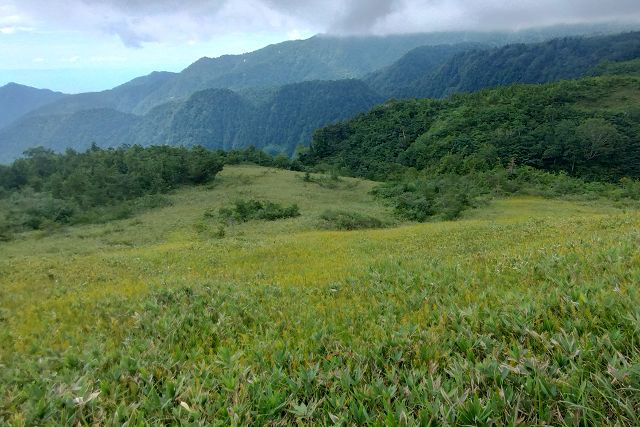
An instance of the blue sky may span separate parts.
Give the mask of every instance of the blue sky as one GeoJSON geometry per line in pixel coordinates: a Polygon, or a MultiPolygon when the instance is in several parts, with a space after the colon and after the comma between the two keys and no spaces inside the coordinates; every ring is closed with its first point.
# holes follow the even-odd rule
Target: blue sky
{"type": "Polygon", "coordinates": [[[452,30],[515,29],[564,23],[615,21],[640,23],[640,0],[304,0],[0,0],[0,86],[10,81],[72,93],[107,89],[153,71],[180,71],[201,57],[243,53],[277,42],[309,37],[317,33],[350,34],[379,34],[452,30]]]}
{"type": "Polygon", "coordinates": [[[12,81],[31,86],[73,93],[108,89],[153,71],[180,71],[202,56],[216,57],[225,54],[236,54],[252,51],[273,43],[289,39],[311,36],[313,34],[293,31],[287,33],[275,32],[238,33],[220,34],[204,40],[172,41],[153,41],[137,47],[126,46],[116,34],[88,34],[78,31],[18,31],[8,34],[0,34],[0,81],[0,86],[12,81]]]}

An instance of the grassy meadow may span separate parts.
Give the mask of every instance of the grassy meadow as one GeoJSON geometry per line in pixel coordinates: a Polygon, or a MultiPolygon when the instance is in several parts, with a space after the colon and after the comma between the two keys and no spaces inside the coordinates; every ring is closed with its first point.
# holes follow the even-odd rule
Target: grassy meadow
{"type": "Polygon", "coordinates": [[[496,201],[465,213],[460,221],[417,224],[397,221],[391,209],[369,195],[376,183],[352,178],[306,180],[302,173],[248,166],[226,166],[211,185],[181,190],[167,196],[173,204],[121,221],[20,234],[13,242],[0,243],[0,425],[546,425],[640,425],[640,212],[601,201],[582,202],[519,197],[496,201]],[[215,213],[239,199],[255,198],[299,206],[301,217],[221,225],[215,213]],[[320,216],[332,208],[380,219],[384,229],[344,231],[330,230],[320,216]]]}

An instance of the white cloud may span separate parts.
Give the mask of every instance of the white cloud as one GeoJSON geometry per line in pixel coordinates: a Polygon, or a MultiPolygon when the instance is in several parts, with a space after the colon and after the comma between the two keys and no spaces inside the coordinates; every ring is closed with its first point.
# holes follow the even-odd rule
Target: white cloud
{"type": "Polygon", "coordinates": [[[636,0],[482,0],[291,0],[20,0],[4,0],[5,4],[0,7],[0,28],[7,32],[19,27],[29,28],[35,26],[94,33],[99,32],[117,35],[127,46],[138,47],[147,42],[183,42],[207,40],[223,34],[272,32],[289,33],[290,39],[298,36],[293,29],[304,28],[306,32],[361,33],[388,33],[456,29],[518,28],[566,22],[614,20],[640,20],[640,2],[636,0]]]}
{"type": "Polygon", "coordinates": [[[0,33],[3,34],[9,35],[10,34],[14,34],[20,32],[28,32],[33,31],[33,28],[29,27],[19,26],[7,26],[5,27],[0,27],[0,33]]]}
{"type": "Polygon", "coordinates": [[[303,38],[304,37],[301,32],[297,29],[293,29],[287,33],[287,36],[288,40],[299,40],[303,38]]]}
{"type": "MultiPolygon", "coordinates": [[[[119,63],[126,62],[128,58],[120,56],[108,55],[106,56],[93,56],[89,58],[89,61],[93,63],[119,63]]],[[[79,60],[81,58],[77,57],[75,57],[79,60]]]]}

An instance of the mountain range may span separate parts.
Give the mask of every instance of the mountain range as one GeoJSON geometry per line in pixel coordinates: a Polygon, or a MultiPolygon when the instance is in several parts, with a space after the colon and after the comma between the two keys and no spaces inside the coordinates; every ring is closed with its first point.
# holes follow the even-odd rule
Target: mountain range
{"type": "Polygon", "coordinates": [[[180,73],[156,72],[107,91],[70,95],[12,85],[0,88],[0,162],[11,161],[29,147],[42,146],[60,151],[70,148],[85,149],[93,143],[106,147],[124,144],[157,145],[197,145],[225,149],[255,146],[269,152],[292,154],[299,145],[308,145],[314,130],[328,124],[348,119],[390,98],[438,97],[516,82],[544,82],[583,76],[604,61],[621,61],[640,57],[640,32],[609,36],[561,38],[539,43],[554,36],[604,30],[584,27],[557,27],[551,29],[509,33],[435,33],[382,37],[338,37],[317,36],[307,40],[281,43],[248,54],[201,59],[180,73]],[[11,92],[18,98],[21,102],[11,101],[11,92]]]}
{"type": "Polygon", "coordinates": [[[0,88],[0,128],[4,127],[24,115],[30,112],[46,105],[65,98],[65,94],[45,89],[38,89],[14,83],[10,83],[0,88]]]}

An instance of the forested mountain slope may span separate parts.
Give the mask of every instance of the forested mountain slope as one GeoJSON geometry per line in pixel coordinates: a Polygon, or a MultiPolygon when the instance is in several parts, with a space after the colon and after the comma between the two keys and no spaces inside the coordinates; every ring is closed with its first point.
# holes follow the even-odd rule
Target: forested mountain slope
{"type": "Polygon", "coordinates": [[[309,152],[303,156],[303,161],[310,165],[322,163],[332,164],[353,175],[377,179],[385,179],[411,168],[458,173],[504,165],[528,165],[551,171],[562,171],[588,179],[617,180],[623,176],[640,179],[640,78],[636,76],[603,76],[543,85],[518,85],[453,96],[443,100],[426,99],[389,102],[349,121],[329,126],[316,132],[309,152]]]}
{"type": "Polygon", "coordinates": [[[484,88],[517,83],[543,83],[565,79],[573,79],[585,76],[592,69],[604,61],[626,61],[640,57],[640,31],[616,35],[592,37],[560,38],[537,44],[515,44],[493,49],[467,49],[449,57],[441,63],[433,62],[433,51],[422,48],[414,50],[390,67],[369,77],[367,81],[373,88],[388,98],[439,98],[454,93],[475,91],[484,88]]]}
{"type": "Polygon", "coordinates": [[[65,97],[65,94],[44,89],[38,89],[13,83],[0,87],[0,129],[27,113],[49,103],[51,103],[65,97]]]}
{"type": "Polygon", "coordinates": [[[450,44],[479,39],[487,41],[489,45],[504,44],[509,40],[509,35],[502,33],[428,33],[412,35],[396,35],[384,37],[342,37],[316,36],[307,40],[291,41],[269,46],[254,52],[242,55],[229,55],[216,58],[203,58],[197,61],[146,99],[135,111],[143,112],[154,106],[172,99],[181,99],[196,91],[208,88],[227,88],[235,90],[280,86],[298,82],[318,80],[334,80],[358,78],[393,63],[410,50],[423,45],[450,44]]]}
{"type": "Polygon", "coordinates": [[[98,108],[110,108],[125,112],[145,114],[155,107],[170,101],[185,100],[195,92],[211,88],[221,88],[235,90],[274,87],[305,81],[359,78],[392,64],[415,47],[463,43],[476,43],[492,46],[500,46],[510,43],[532,43],[564,36],[619,32],[631,27],[615,24],[569,25],[530,29],[514,32],[442,32],[383,36],[360,36],[340,37],[320,35],[304,40],[289,41],[268,46],[253,52],[237,55],[227,55],[216,58],[201,58],[180,73],[153,73],[133,80],[112,90],[71,96],[63,103],[41,113],[59,112],[72,113],[82,110],[98,108]]]}
{"type": "Polygon", "coordinates": [[[8,162],[30,147],[41,146],[61,151],[69,147],[83,151],[94,143],[105,148],[122,144],[159,145],[163,144],[192,146],[199,145],[214,149],[229,149],[253,146],[264,148],[273,153],[292,153],[299,144],[308,143],[314,130],[327,124],[347,119],[358,113],[366,111],[384,100],[358,80],[306,82],[284,86],[275,90],[261,102],[255,104],[229,89],[211,89],[195,93],[185,102],[173,102],[155,108],[143,117],[110,109],[94,109],[59,115],[30,116],[0,131],[0,161],[8,162]]]}
{"type": "Polygon", "coordinates": [[[83,93],[69,96],[59,101],[34,111],[29,115],[40,116],[55,114],[72,114],[81,111],[102,108],[106,108],[126,113],[131,112],[147,97],[152,93],[161,87],[163,83],[175,76],[175,73],[163,72],[155,72],[146,76],[140,77],[117,87],[113,89],[100,92],[83,93]]]}
{"type": "Polygon", "coordinates": [[[459,54],[477,49],[487,49],[491,46],[477,43],[460,43],[451,45],[421,46],[409,52],[393,64],[368,75],[363,78],[366,83],[380,94],[389,97],[412,97],[414,90],[414,83],[434,73],[454,57],[459,54]]]}

